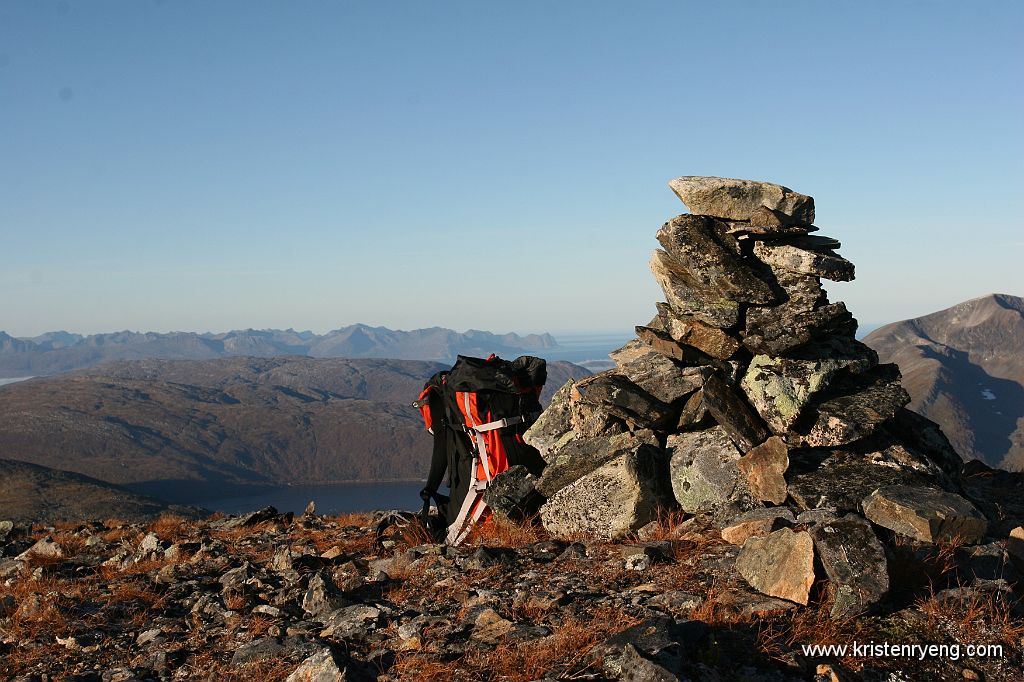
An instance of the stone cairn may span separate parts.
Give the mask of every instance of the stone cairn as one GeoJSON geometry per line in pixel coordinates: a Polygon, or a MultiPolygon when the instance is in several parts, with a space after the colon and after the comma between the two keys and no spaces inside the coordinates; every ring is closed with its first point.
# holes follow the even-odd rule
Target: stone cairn
{"type": "Polygon", "coordinates": [[[885,543],[904,535],[921,544],[948,541],[980,542],[986,536],[987,520],[960,492],[961,459],[935,424],[904,408],[909,400],[896,365],[880,365],[875,351],[854,339],[857,323],[842,302],[830,303],[819,280],[852,281],[855,266],[837,254],[838,240],[816,235],[814,200],[777,184],[710,177],[681,177],[668,184],[691,211],[662,225],[650,267],[666,298],[649,324],[636,327],[636,339],[610,354],[616,368],[564,385],[524,439],[542,453],[548,467],[535,482],[514,468],[506,477],[522,498],[524,482],[546,500],[540,510],[541,523],[555,536],[615,539],[634,533],[669,510],[678,509],[708,521],[731,543],[741,546],[734,568],[753,588],[765,594],[807,605],[818,562],[830,584],[835,616],[851,616],[876,608],[890,589],[885,543]]]}

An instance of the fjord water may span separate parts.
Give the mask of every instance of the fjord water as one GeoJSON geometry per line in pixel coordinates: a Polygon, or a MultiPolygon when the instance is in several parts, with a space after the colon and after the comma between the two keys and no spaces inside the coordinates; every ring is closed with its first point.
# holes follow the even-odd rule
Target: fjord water
{"type": "MultiPolygon", "coordinates": [[[[236,515],[243,514],[273,505],[279,512],[301,513],[310,501],[315,502],[318,514],[336,514],[390,509],[415,510],[421,506],[419,492],[423,487],[423,481],[388,481],[380,482],[282,486],[277,488],[263,489],[257,494],[197,501],[195,505],[214,511],[236,515]]],[[[429,463],[424,463],[424,474],[429,463]]]]}

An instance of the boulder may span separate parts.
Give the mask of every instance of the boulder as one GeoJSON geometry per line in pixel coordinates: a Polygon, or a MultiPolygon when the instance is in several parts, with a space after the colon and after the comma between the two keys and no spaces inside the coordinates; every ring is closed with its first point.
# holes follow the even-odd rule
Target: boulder
{"type": "Polygon", "coordinates": [[[860,439],[872,433],[878,426],[891,419],[911,400],[900,382],[899,368],[895,364],[878,365],[862,375],[837,379],[819,401],[814,401],[813,418],[796,430],[803,435],[803,442],[810,446],[837,446],[860,439]]]}
{"type": "Polygon", "coordinates": [[[712,285],[704,283],[669,254],[659,249],[653,253],[649,266],[657,282],[664,292],[667,303],[678,314],[692,316],[714,327],[727,328],[737,325],[740,320],[740,303],[724,295],[712,285]]]}
{"type": "Polygon", "coordinates": [[[670,435],[667,441],[667,448],[670,454],[669,472],[672,490],[676,500],[685,512],[694,513],[712,510],[726,504],[745,491],[745,486],[738,486],[740,474],[737,463],[741,455],[721,425],[707,430],[670,435]]]}
{"type": "Polygon", "coordinates": [[[779,244],[759,241],[754,244],[754,255],[775,270],[784,270],[799,274],[823,278],[835,281],[852,281],[854,277],[854,265],[830,250],[816,251],[800,248],[791,244],[779,244]]]}
{"type": "Polygon", "coordinates": [[[543,496],[549,498],[558,491],[613,460],[630,453],[634,453],[641,447],[656,447],[657,439],[653,431],[647,429],[569,441],[550,456],[548,464],[536,485],[536,490],[543,496]]]}
{"type": "Polygon", "coordinates": [[[783,440],[777,436],[772,436],[762,444],[752,449],[737,461],[738,468],[746,477],[749,489],[754,498],[766,502],[770,502],[777,505],[785,502],[787,497],[787,486],[784,475],[789,465],[788,448],[783,440]]]}
{"type": "Polygon", "coordinates": [[[763,537],[751,537],[745,542],[736,562],[736,570],[753,588],[764,594],[788,600],[804,605],[808,603],[810,590],[814,580],[814,547],[810,535],[803,531],[797,532],[787,528],[782,528],[763,537]]]}
{"type": "Polygon", "coordinates": [[[593,406],[638,427],[645,428],[655,428],[666,425],[673,416],[673,409],[636,385],[623,375],[610,370],[586,378],[576,383],[575,392],[580,396],[579,401],[593,406]]]}
{"type": "Polygon", "coordinates": [[[763,280],[737,255],[735,239],[725,236],[728,226],[711,217],[685,214],[668,221],[657,233],[657,238],[666,252],[687,274],[683,282],[692,283],[698,288],[707,291],[717,291],[719,296],[741,303],[765,304],[777,301],[768,283],[763,280]]]}
{"type": "Polygon", "coordinates": [[[632,452],[624,454],[558,491],[541,507],[540,514],[544,527],[555,537],[573,537],[581,534],[606,539],[617,539],[657,518],[661,510],[672,505],[671,493],[666,486],[664,453],[655,447],[645,445],[632,452]]]}
{"type": "Polygon", "coordinates": [[[814,201],[812,197],[800,194],[778,184],[737,179],[700,176],[684,176],[671,180],[668,185],[692,213],[719,217],[733,220],[750,221],[763,207],[780,214],[789,222],[808,224],[815,222],[814,201]]]}
{"type": "Polygon", "coordinates": [[[988,527],[988,521],[970,502],[959,495],[934,488],[900,485],[890,485],[877,489],[862,502],[864,515],[875,524],[920,541],[929,543],[950,542],[956,539],[967,544],[974,544],[984,540],[988,527]]]}
{"type": "Polygon", "coordinates": [[[747,222],[729,222],[729,234],[739,236],[751,235],[764,239],[775,239],[805,235],[818,230],[816,226],[805,223],[797,222],[794,218],[776,210],[761,206],[752,212],[747,222]]]}
{"type": "Polygon", "coordinates": [[[702,387],[705,379],[713,371],[711,368],[683,367],[670,358],[638,340],[633,340],[623,348],[608,354],[618,367],[618,371],[625,376],[633,383],[661,402],[669,404],[686,397],[702,387]]]}
{"type": "Polygon", "coordinates": [[[762,420],[734,388],[716,374],[709,377],[705,382],[702,391],[703,403],[711,417],[722,427],[737,446],[745,452],[762,443],[771,435],[762,420]]]}
{"type": "Polygon", "coordinates": [[[522,520],[536,513],[543,502],[543,497],[536,490],[537,478],[530,473],[525,466],[515,465],[498,474],[492,479],[484,493],[484,500],[492,512],[497,516],[514,520],[522,520]]]}
{"type": "Polygon", "coordinates": [[[819,355],[815,360],[789,357],[784,358],[758,354],[752,359],[740,384],[750,403],[775,433],[782,434],[788,431],[801,415],[813,396],[817,393],[827,388],[834,375],[841,370],[856,372],[866,371],[877,361],[865,354],[859,357],[827,358],[819,355]]]}
{"type": "Polygon", "coordinates": [[[889,587],[889,574],[885,551],[870,524],[858,515],[849,514],[841,518],[825,523],[815,525],[810,531],[818,558],[829,580],[833,604],[830,613],[835,618],[853,617],[872,610],[887,595],[889,587]]]}
{"type": "Polygon", "coordinates": [[[721,329],[707,324],[692,316],[678,315],[665,303],[658,303],[659,317],[665,332],[676,342],[695,348],[713,358],[725,360],[733,356],[741,346],[740,342],[721,329]]]}

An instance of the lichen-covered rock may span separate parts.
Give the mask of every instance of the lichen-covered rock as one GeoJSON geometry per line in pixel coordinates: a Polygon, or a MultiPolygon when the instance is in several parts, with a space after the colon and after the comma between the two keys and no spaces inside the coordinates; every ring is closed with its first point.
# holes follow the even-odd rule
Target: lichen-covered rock
{"type": "Polygon", "coordinates": [[[733,500],[737,494],[745,492],[745,485],[738,488],[740,473],[737,463],[741,455],[724,429],[718,426],[707,430],[670,435],[666,444],[670,457],[669,470],[674,497],[685,512],[695,513],[713,510],[733,500]]]}
{"type": "Polygon", "coordinates": [[[830,250],[816,251],[801,248],[791,244],[779,244],[759,241],[754,244],[754,255],[775,270],[787,270],[794,273],[819,277],[835,281],[852,281],[854,277],[854,265],[830,250]]]}
{"type": "Polygon", "coordinates": [[[709,367],[682,367],[670,358],[638,340],[633,340],[624,347],[609,354],[618,367],[618,371],[636,385],[661,402],[669,404],[686,397],[703,386],[704,380],[713,370],[709,367]]]}
{"type": "Polygon", "coordinates": [[[840,512],[860,512],[862,500],[877,488],[896,483],[914,486],[933,484],[933,479],[913,470],[902,467],[885,457],[882,450],[866,454],[844,450],[806,450],[790,451],[791,463],[791,472],[787,477],[789,494],[799,507],[806,510],[832,507],[840,512]],[[823,461],[818,457],[823,454],[828,454],[823,461]],[[798,464],[794,463],[796,459],[803,460],[798,464]]]}
{"type": "Polygon", "coordinates": [[[730,219],[748,221],[763,207],[779,213],[790,218],[795,222],[810,224],[814,222],[814,201],[812,197],[800,194],[780,185],[772,183],[737,179],[700,176],[684,176],[669,181],[669,186],[693,213],[730,219]]]}
{"type": "Polygon", "coordinates": [[[788,448],[783,440],[777,436],[772,436],[762,444],[752,449],[737,461],[738,468],[746,478],[748,487],[752,495],[756,499],[778,505],[784,503],[788,495],[784,474],[789,466],[788,448]]]}
{"type": "Polygon", "coordinates": [[[578,381],[575,385],[575,395],[579,395],[579,401],[599,408],[612,415],[642,428],[655,428],[666,425],[677,411],[645,391],[616,371],[610,370],[578,381]]]}
{"type": "Polygon", "coordinates": [[[706,216],[683,214],[669,221],[658,231],[657,238],[666,252],[687,274],[683,282],[706,291],[717,291],[720,295],[737,302],[759,304],[766,304],[776,301],[772,288],[754,272],[737,254],[735,240],[725,235],[728,228],[726,224],[706,216]]]}
{"type": "Polygon", "coordinates": [[[820,402],[815,401],[813,419],[809,424],[796,429],[803,437],[804,443],[812,447],[842,445],[868,436],[880,425],[891,419],[911,400],[900,382],[900,373],[896,364],[880,365],[861,375],[834,381],[820,402]]]}
{"type": "Polygon", "coordinates": [[[845,370],[858,373],[868,370],[878,361],[866,352],[854,357],[826,357],[822,353],[806,353],[819,356],[813,359],[805,359],[797,357],[773,357],[766,355],[757,355],[752,359],[742,380],[741,385],[748,399],[773,432],[780,434],[787,432],[800,417],[814,394],[827,388],[836,371],[845,370]]]}
{"type": "Polygon", "coordinates": [[[816,524],[810,531],[817,555],[829,579],[833,605],[830,612],[833,617],[846,618],[859,615],[874,609],[887,594],[889,589],[889,574],[885,550],[868,522],[857,515],[850,514],[826,523],[816,524]]]}
{"type": "Polygon", "coordinates": [[[630,432],[625,432],[573,440],[565,444],[551,454],[548,464],[536,485],[536,490],[545,497],[549,498],[560,490],[612,460],[633,452],[644,446],[653,447],[657,445],[657,439],[653,431],[640,429],[630,432]]]}
{"type": "Polygon", "coordinates": [[[984,539],[988,526],[987,520],[969,501],[956,494],[933,488],[901,485],[891,485],[880,488],[867,497],[862,503],[864,515],[874,523],[898,533],[927,543],[948,542],[958,540],[971,545],[984,539]]]}
{"type": "Polygon", "coordinates": [[[574,381],[571,379],[555,392],[548,406],[523,435],[524,441],[539,451],[543,458],[548,461],[551,452],[557,449],[578,435],[572,430],[570,401],[574,388],[574,381]]]}
{"type": "Polygon", "coordinates": [[[740,320],[740,303],[722,294],[718,289],[704,283],[669,254],[661,249],[654,251],[648,266],[664,293],[666,300],[673,310],[679,314],[692,316],[710,325],[724,329],[737,325],[740,320]]]}
{"type": "Polygon", "coordinates": [[[804,605],[808,604],[810,590],[815,578],[814,571],[814,549],[812,539],[806,531],[797,532],[787,528],[782,528],[763,537],[751,537],[745,542],[736,562],[736,570],[753,588],[764,594],[792,601],[804,605]]]}
{"type": "Polygon", "coordinates": [[[525,466],[516,465],[494,476],[484,493],[484,501],[496,516],[513,520],[521,520],[534,514],[543,502],[543,498],[536,488],[538,480],[525,466]]]}
{"type": "Polygon", "coordinates": [[[624,454],[558,491],[541,507],[540,516],[545,529],[557,537],[573,537],[583,535],[605,539],[614,539],[636,530],[658,517],[660,511],[671,504],[671,492],[667,490],[664,453],[655,447],[643,446],[634,451],[624,454]]]}

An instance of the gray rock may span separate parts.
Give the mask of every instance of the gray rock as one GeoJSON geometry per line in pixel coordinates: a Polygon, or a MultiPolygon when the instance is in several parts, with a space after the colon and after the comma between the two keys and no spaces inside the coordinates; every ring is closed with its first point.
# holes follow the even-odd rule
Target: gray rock
{"type": "Polygon", "coordinates": [[[831,615],[837,618],[847,618],[863,614],[875,608],[887,594],[889,589],[889,574],[885,551],[869,523],[859,516],[849,514],[839,519],[816,525],[810,531],[817,555],[829,579],[833,603],[831,615]]]}
{"type": "Polygon", "coordinates": [[[551,453],[577,436],[572,427],[572,418],[570,406],[571,398],[574,390],[575,382],[571,379],[555,392],[548,406],[523,435],[524,441],[538,450],[545,461],[549,461],[551,453]]]}
{"type": "Polygon", "coordinates": [[[740,303],[722,295],[714,288],[704,285],[670,255],[661,249],[654,251],[648,266],[662,290],[668,304],[677,314],[692,316],[710,325],[724,329],[737,325],[740,320],[740,303]]]}
{"type": "Polygon", "coordinates": [[[711,368],[683,367],[670,358],[638,340],[633,340],[624,347],[609,354],[618,367],[618,371],[636,385],[661,402],[671,404],[691,394],[702,387],[705,379],[712,372],[711,368]]]}
{"type": "Polygon", "coordinates": [[[815,400],[814,419],[807,425],[796,429],[803,437],[804,443],[811,446],[837,446],[869,436],[878,426],[893,418],[911,399],[900,383],[899,368],[895,364],[878,365],[861,375],[836,379],[820,402],[815,400]]]}
{"type": "Polygon", "coordinates": [[[749,489],[755,499],[776,504],[785,503],[788,493],[784,475],[789,465],[788,448],[783,440],[777,436],[772,436],[762,444],[752,449],[737,461],[737,465],[746,478],[749,489]]]}
{"type": "Polygon", "coordinates": [[[242,589],[246,581],[252,577],[251,565],[246,561],[240,566],[230,570],[221,575],[218,581],[223,587],[223,590],[238,590],[242,589]]]}
{"type": "Polygon", "coordinates": [[[13,522],[8,520],[2,520],[0,523],[0,542],[6,542],[14,527],[13,522]]]}
{"type": "Polygon", "coordinates": [[[667,448],[670,454],[669,472],[673,494],[683,510],[689,513],[695,513],[712,510],[731,501],[736,493],[740,474],[737,464],[740,454],[722,427],[717,426],[711,429],[672,435],[668,437],[667,448]]]}
{"type": "MultiPolygon", "coordinates": [[[[837,450],[808,472],[788,475],[788,493],[802,509],[809,510],[831,507],[843,513],[860,511],[863,499],[877,488],[895,483],[913,486],[932,484],[931,479],[914,471],[905,469],[881,457],[874,458],[855,452],[837,450]]],[[[798,457],[809,457],[812,451],[800,451],[798,457]]],[[[796,455],[791,451],[791,460],[796,455]]]]}
{"type": "Polygon", "coordinates": [[[554,536],[563,537],[583,534],[606,539],[619,538],[657,518],[660,511],[671,504],[671,495],[665,483],[665,454],[656,448],[644,445],[633,452],[624,454],[558,491],[541,507],[540,514],[543,525],[554,536]]]}
{"type": "Polygon", "coordinates": [[[737,391],[718,375],[712,375],[705,382],[702,392],[703,403],[709,414],[726,432],[741,451],[745,452],[761,444],[771,435],[762,420],[737,391]]]}
{"type": "Polygon", "coordinates": [[[351,640],[364,639],[378,624],[382,615],[379,608],[363,604],[357,604],[338,609],[332,612],[323,619],[325,627],[320,636],[340,640],[351,640]]]}
{"type": "Polygon", "coordinates": [[[341,665],[331,650],[325,647],[304,660],[296,670],[284,682],[343,682],[346,678],[345,670],[341,665]]]}
{"type": "Polygon", "coordinates": [[[874,523],[898,533],[927,543],[948,542],[958,539],[968,544],[973,544],[983,541],[989,524],[984,516],[967,500],[956,494],[932,488],[897,485],[891,485],[880,488],[867,497],[862,503],[864,515],[874,523]]]}
{"type": "MultiPolygon", "coordinates": [[[[736,244],[734,239],[725,235],[728,229],[727,225],[710,217],[685,214],[668,221],[657,233],[657,239],[673,262],[685,275],[676,282],[703,293],[717,292],[715,296],[742,303],[763,304],[775,302],[776,298],[770,286],[755,273],[736,252],[736,244]]],[[[687,310],[675,306],[677,311],[686,314],[687,310]]]]}
{"type": "Polygon", "coordinates": [[[670,181],[669,186],[693,213],[720,217],[735,220],[750,221],[764,207],[789,218],[791,222],[810,224],[814,222],[814,201],[812,197],[800,194],[780,185],[764,182],[725,178],[698,176],[683,176],[670,181]]]}
{"type": "Polygon", "coordinates": [[[696,317],[676,314],[666,303],[658,303],[659,317],[665,332],[678,343],[693,347],[711,357],[724,360],[733,356],[741,348],[741,343],[723,330],[700,321],[696,317]]]}
{"type": "Polygon", "coordinates": [[[795,602],[804,605],[808,603],[810,589],[814,581],[814,548],[810,535],[806,532],[796,532],[788,528],[782,528],[763,537],[751,537],[745,542],[736,562],[736,570],[752,587],[761,593],[795,602]]]}
{"type": "Polygon", "coordinates": [[[616,417],[641,428],[655,428],[666,425],[674,413],[672,408],[637,386],[624,376],[614,371],[607,371],[586,378],[576,383],[575,390],[580,396],[580,401],[597,407],[616,417]]]}
{"type": "Polygon", "coordinates": [[[324,571],[318,571],[310,578],[308,587],[302,601],[302,607],[304,611],[312,616],[319,616],[328,614],[348,604],[348,602],[334,584],[330,574],[324,571]]]}
{"type": "Polygon", "coordinates": [[[680,432],[692,430],[699,428],[710,426],[710,418],[703,400],[703,391],[698,391],[691,395],[683,405],[675,431],[680,432]]]}
{"type": "Polygon", "coordinates": [[[239,666],[271,658],[279,658],[286,652],[286,648],[277,637],[264,637],[243,645],[236,649],[231,659],[230,666],[239,666]]]}
{"type": "Polygon", "coordinates": [[[535,514],[543,502],[543,497],[536,490],[537,480],[523,465],[516,465],[494,476],[484,494],[484,500],[492,512],[497,516],[514,520],[520,520],[535,514]]]}
{"type": "Polygon", "coordinates": [[[545,497],[550,498],[557,492],[607,463],[626,454],[633,453],[642,447],[654,447],[657,443],[657,439],[653,431],[640,429],[636,431],[570,441],[549,455],[548,464],[536,485],[536,490],[545,497]]]}
{"type": "Polygon", "coordinates": [[[814,251],[800,248],[790,244],[780,244],[764,242],[756,242],[754,246],[754,255],[775,270],[785,270],[799,274],[814,276],[836,281],[850,281],[854,279],[854,265],[831,251],[814,251]]]}

